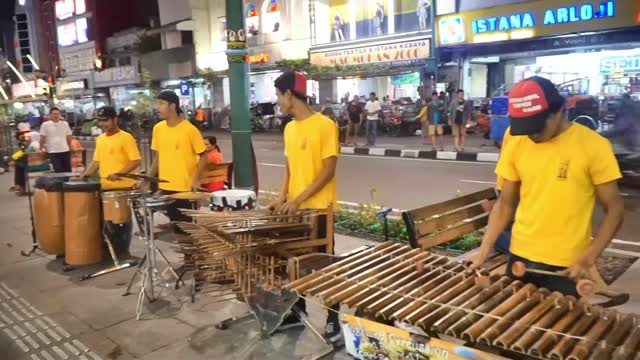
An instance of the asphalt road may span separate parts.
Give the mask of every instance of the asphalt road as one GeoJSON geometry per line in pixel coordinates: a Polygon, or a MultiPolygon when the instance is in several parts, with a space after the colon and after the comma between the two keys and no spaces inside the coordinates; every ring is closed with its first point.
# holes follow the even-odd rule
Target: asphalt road
{"type": "MultiPolygon", "coordinates": [[[[494,186],[495,176],[493,172],[496,164],[472,162],[387,158],[360,156],[341,155],[338,164],[337,176],[338,182],[338,196],[340,201],[352,203],[368,203],[373,200],[378,204],[403,210],[424,206],[453,198],[458,191],[464,194],[494,186]]],[[[272,136],[256,136],[253,141],[258,163],[260,190],[276,191],[280,188],[285,160],[283,153],[283,146],[280,138],[272,136]]],[[[617,237],[629,241],[640,240],[640,209],[640,191],[623,189],[627,211],[624,225],[617,237]]],[[[216,134],[219,144],[226,159],[231,159],[231,141],[228,134],[216,134]]],[[[594,215],[594,224],[598,224],[602,217],[599,208],[594,215]]],[[[91,148],[92,144],[86,144],[87,149],[91,148]]]]}

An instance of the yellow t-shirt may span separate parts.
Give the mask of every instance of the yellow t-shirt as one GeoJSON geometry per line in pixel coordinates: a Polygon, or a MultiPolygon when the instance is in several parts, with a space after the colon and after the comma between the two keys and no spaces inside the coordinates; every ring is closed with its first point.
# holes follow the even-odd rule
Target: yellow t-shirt
{"type": "Polygon", "coordinates": [[[99,171],[101,178],[101,186],[103,190],[127,189],[133,187],[136,183],[134,180],[126,179],[114,182],[104,179],[108,176],[119,172],[132,161],[140,160],[141,158],[135,139],[132,135],[121,130],[110,136],[106,134],[100,135],[96,140],[96,145],[93,160],[99,162],[99,171]]]}
{"type": "Polygon", "coordinates": [[[166,183],[160,183],[158,187],[162,190],[183,192],[190,191],[193,177],[197,169],[198,161],[198,156],[206,151],[204,142],[199,130],[186,120],[182,120],[179,124],[173,127],[169,127],[166,121],[162,121],[155,125],[153,129],[151,149],[157,152],[159,159],[159,178],[169,181],[166,183]]]}
{"type": "MultiPolygon", "coordinates": [[[[288,199],[294,199],[308,188],[320,174],[323,169],[323,160],[333,157],[337,157],[339,152],[339,135],[336,123],[321,114],[317,113],[307,119],[291,121],[286,127],[284,132],[285,154],[287,158],[290,175],[288,193],[288,199]]],[[[335,176],[326,186],[302,204],[301,209],[321,209],[326,208],[331,204],[335,205],[337,200],[336,180],[335,176]]]]}
{"type": "Polygon", "coordinates": [[[595,186],[619,179],[621,174],[610,143],[595,132],[579,124],[573,124],[565,132],[548,142],[536,144],[525,136],[512,137],[503,151],[496,171],[498,175],[508,180],[521,183],[520,198],[512,234],[510,251],[514,254],[532,261],[558,266],[570,266],[582,255],[590,243],[593,210],[595,205],[595,186]]]}

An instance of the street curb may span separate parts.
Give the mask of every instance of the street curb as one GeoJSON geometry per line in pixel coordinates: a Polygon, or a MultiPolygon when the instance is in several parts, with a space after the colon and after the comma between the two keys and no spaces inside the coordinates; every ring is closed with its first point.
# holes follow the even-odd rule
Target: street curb
{"type": "Polygon", "coordinates": [[[443,151],[429,151],[413,149],[406,149],[402,150],[396,149],[374,148],[346,146],[342,146],[340,153],[347,155],[382,157],[396,157],[411,159],[441,160],[452,161],[478,162],[491,163],[495,163],[498,161],[499,153],[479,153],[465,152],[443,151]]]}

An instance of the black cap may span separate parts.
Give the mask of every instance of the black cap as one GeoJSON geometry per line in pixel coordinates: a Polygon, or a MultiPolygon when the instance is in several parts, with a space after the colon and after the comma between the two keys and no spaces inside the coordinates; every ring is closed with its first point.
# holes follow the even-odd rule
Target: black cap
{"type": "Polygon", "coordinates": [[[96,116],[98,120],[104,120],[116,118],[117,116],[116,110],[112,107],[108,106],[105,106],[98,109],[97,114],[96,116]]]}
{"type": "Polygon", "coordinates": [[[182,109],[180,107],[180,100],[177,94],[172,90],[163,90],[158,94],[157,99],[166,101],[170,104],[173,104],[172,103],[176,105],[176,111],[178,114],[182,113],[182,109]]]}

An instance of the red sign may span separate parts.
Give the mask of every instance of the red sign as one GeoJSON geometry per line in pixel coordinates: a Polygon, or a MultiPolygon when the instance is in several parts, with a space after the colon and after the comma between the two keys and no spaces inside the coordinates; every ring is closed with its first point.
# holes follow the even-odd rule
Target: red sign
{"type": "Polygon", "coordinates": [[[269,61],[269,55],[265,53],[260,53],[262,54],[251,55],[247,55],[247,63],[250,64],[267,64],[269,61]]]}

